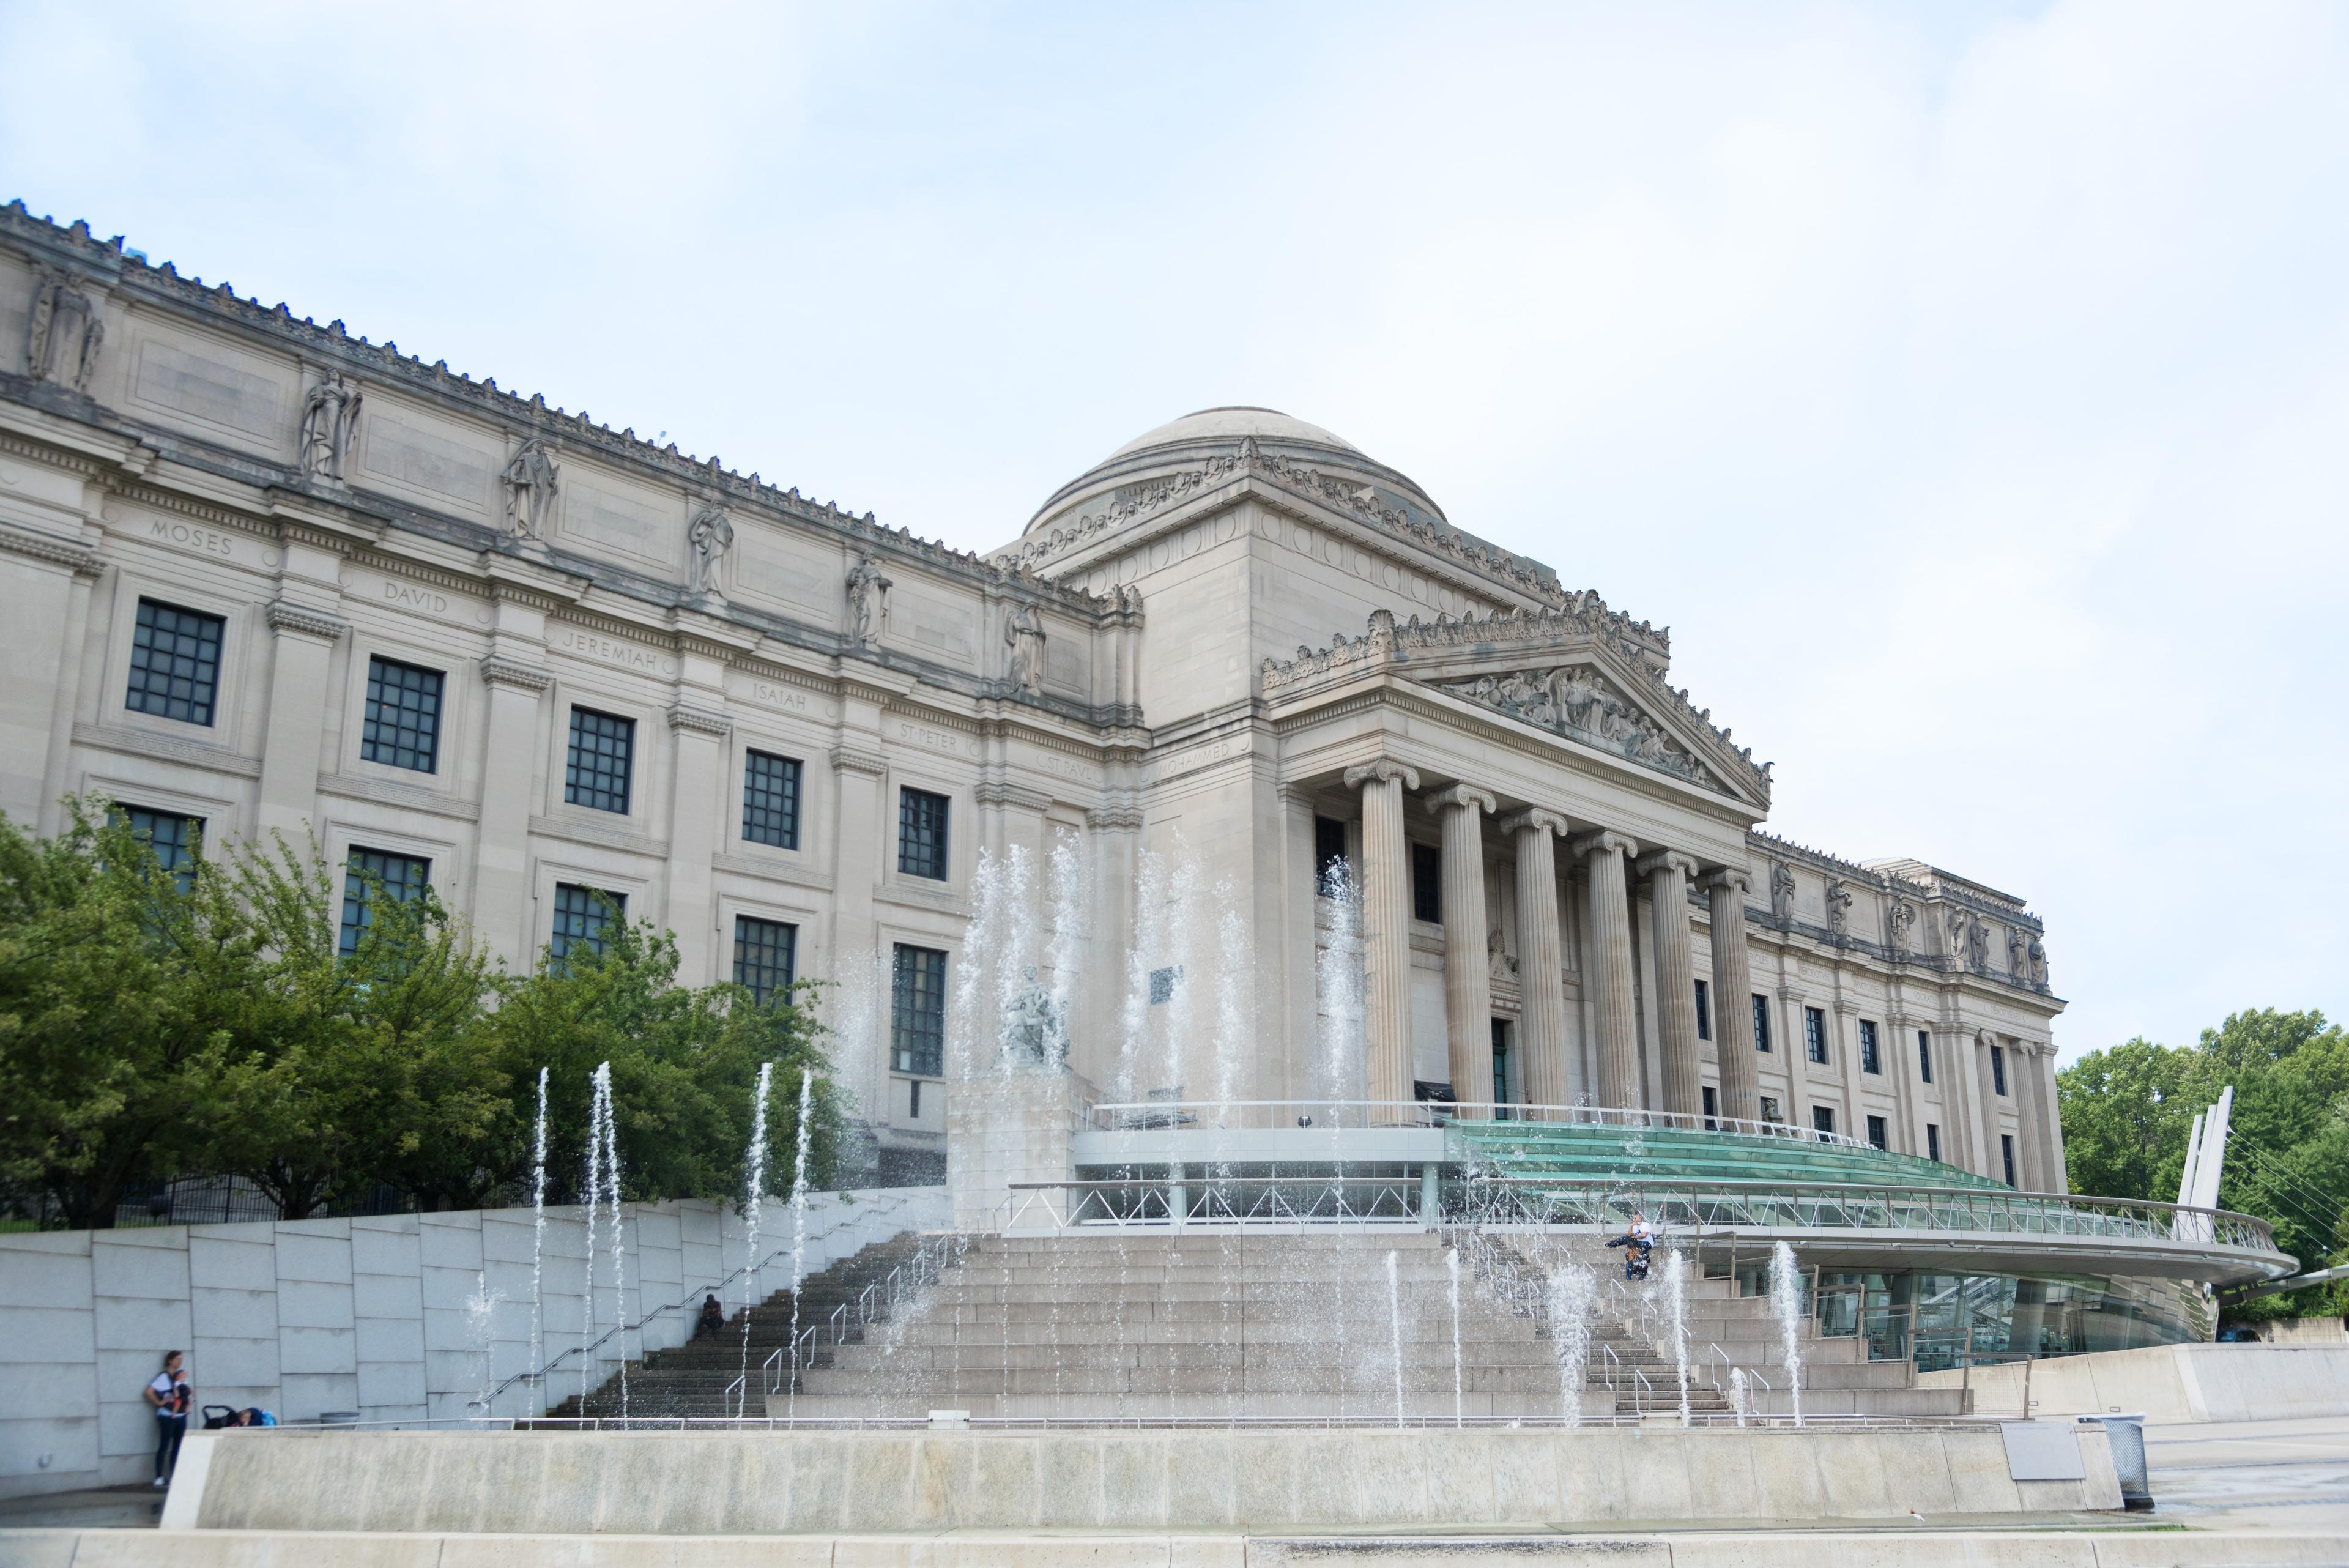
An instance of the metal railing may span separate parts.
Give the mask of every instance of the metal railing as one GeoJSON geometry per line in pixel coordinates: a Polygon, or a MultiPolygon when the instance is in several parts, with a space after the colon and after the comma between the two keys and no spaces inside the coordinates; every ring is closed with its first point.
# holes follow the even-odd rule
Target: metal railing
{"type": "Polygon", "coordinates": [[[1423,1184],[1419,1178],[1345,1177],[1235,1180],[1203,1174],[1128,1180],[1081,1180],[1009,1184],[1009,1195],[996,1210],[995,1223],[999,1232],[1104,1228],[1114,1230],[1216,1225],[1415,1227],[1433,1221],[1423,1216],[1423,1184]]]}
{"type": "Polygon", "coordinates": [[[1636,1108],[1479,1102],[1397,1101],[1310,1099],[1215,1101],[1172,1099],[1086,1104],[1077,1114],[1077,1130],[1097,1132],[1151,1131],[1241,1131],[1301,1128],[1329,1130],[1442,1127],[1454,1121],[1497,1122],[1532,1127],[1575,1126],[1702,1133],[1873,1150],[1865,1139],[1776,1122],[1636,1108]]]}

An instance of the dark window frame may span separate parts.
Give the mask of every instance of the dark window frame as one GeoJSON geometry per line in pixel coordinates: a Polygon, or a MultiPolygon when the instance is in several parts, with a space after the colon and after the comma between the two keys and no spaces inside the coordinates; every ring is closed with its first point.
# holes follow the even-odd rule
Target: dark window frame
{"type": "Polygon", "coordinates": [[[600,957],[607,949],[611,926],[626,920],[627,896],[588,885],[559,882],[555,884],[548,948],[550,966],[564,964],[574,948],[583,948],[600,957]]]}
{"type": "Polygon", "coordinates": [[[113,808],[128,828],[155,855],[160,869],[171,876],[181,892],[187,891],[199,861],[206,818],[183,812],[135,805],[118,802],[113,808]],[[167,834],[157,831],[166,824],[172,825],[172,831],[167,834]]]}
{"type": "Polygon", "coordinates": [[[1697,1037],[1701,1042],[1713,1040],[1709,988],[1709,982],[1702,978],[1693,981],[1696,1030],[1697,1037]]]}
{"type": "Polygon", "coordinates": [[[1859,1044],[1863,1073],[1881,1075],[1882,1064],[1878,1026],[1874,1021],[1863,1019],[1858,1021],[1859,1044]]]}
{"type": "Polygon", "coordinates": [[[1413,841],[1410,846],[1412,881],[1413,916],[1415,920],[1439,924],[1442,919],[1442,854],[1440,846],[1413,841]]]}
{"type": "MultiPolygon", "coordinates": [[[[1347,825],[1343,820],[1317,815],[1314,819],[1315,888],[1317,894],[1326,894],[1330,885],[1330,873],[1332,866],[1348,864],[1347,843],[1347,825]]],[[[1351,872],[1349,865],[1347,878],[1351,881],[1351,872]]]]}
{"type": "Polygon", "coordinates": [[[2012,1134],[2001,1133],[2000,1138],[2005,1184],[2012,1189],[2019,1189],[2016,1164],[2014,1137],[2012,1134]]]}
{"type": "Polygon", "coordinates": [[[215,727],[222,666],[225,649],[226,617],[142,596],[137,600],[125,702],[128,711],[202,727],[215,727]]]}
{"type": "Polygon", "coordinates": [[[1928,1123],[1926,1127],[1927,1157],[1937,1163],[1942,1160],[1940,1143],[1940,1128],[1939,1124],[1928,1123]]]}
{"type": "Polygon", "coordinates": [[[1828,1141],[1833,1138],[1837,1130],[1835,1125],[1835,1107],[1815,1104],[1811,1113],[1812,1129],[1821,1142],[1828,1141]]]}
{"type": "Polygon", "coordinates": [[[1889,1152],[1889,1125],[1887,1116],[1877,1115],[1868,1115],[1865,1117],[1866,1136],[1870,1146],[1878,1150],[1889,1152]]]}
{"type": "Polygon", "coordinates": [[[1773,1050],[1770,1025],[1770,1011],[1768,998],[1761,993],[1754,993],[1753,1001],[1755,1048],[1758,1054],[1770,1054],[1773,1050]]]}
{"type": "Polygon", "coordinates": [[[431,858],[398,851],[376,849],[356,845],[347,850],[344,898],[337,950],[342,956],[355,955],[364,931],[372,924],[373,888],[378,885],[386,894],[401,902],[415,901],[429,886],[431,858]]]}
{"type": "Polygon", "coordinates": [[[904,943],[893,944],[890,1039],[892,1072],[923,1077],[943,1077],[947,952],[904,943]]]}
{"type": "Polygon", "coordinates": [[[1919,1030],[1917,1035],[1920,1083],[1930,1085],[1933,1082],[1933,1067],[1930,1032],[1919,1030]]]}
{"type": "Polygon", "coordinates": [[[432,774],[438,772],[438,745],[445,704],[446,672],[378,655],[370,655],[363,717],[361,761],[432,774]]]}
{"type": "Polygon", "coordinates": [[[571,709],[564,793],[565,803],[626,816],[631,811],[636,720],[574,703],[571,709]]]}
{"type": "Polygon", "coordinates": [[[905,784],[900,790],[898,871],[902,875],[939,881],[951,880],[951,796],[905,784]]]}
{"type": "Polygon", "coordinates": [[[2001,1045],[1992,1044],[1989,1049],[1993,1083],[1994,1095],[2001,1097],[2007,1096],[2009,1093],[2003,1050],[2001,1045]]]}
{"type": "Polygon", "coordinates": [[[741,832],[743,841],[796,851],[800,846],[804,771],[802,760],[748,747],[744,758],[741,832]]]}
{"type": "Polygon", "coordinates": [[[797,923],[737,912],[735,926],[732,980],[750,992],[754,1001],[763,1004],[771,996],[788,995],[796,977],[797,923]]]}
{"type": "Polygon", "coordinates": [[[1806,1061],[1816,1064],[1830,1064],[1826,1034],[1826,1015],[1823,1009],[1806,1006],[1804,1010],[1804,1032],[1806,1061]]]}

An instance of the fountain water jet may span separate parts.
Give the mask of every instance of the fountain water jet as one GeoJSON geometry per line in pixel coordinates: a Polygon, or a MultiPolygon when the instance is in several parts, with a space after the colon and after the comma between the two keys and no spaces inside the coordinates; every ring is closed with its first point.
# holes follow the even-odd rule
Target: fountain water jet
{"type": "Polygon", "coordinates": [[[1216,997],[1216,1013],[1215,1042],[1215,1096],[1219,1105],[1227,1105],[1243,1097],[1240,1082],[1242,1064],[1256,1060],[1249,1005],[1252,984],[1252,947],[1239,894],[1227,881],[1215,888],[1215,901],[1219,908],[1216,997]]]}
{"type": "Polygon", "coordinates": [[[1800,1324],[1802,1316],[1802,1282],[1792,1248],[1783,1241],[1774,1244],[1768,1276],[1773,1310],[1780,1331],[1784,1363],[1790,1390],[1794,1424],[1799,1428],[1803,1424],[1801,1401],[1800,1324]]]}
{"type": "MultiPolygon", "coordinates": [[[[742,1308],[740,1313],[741,1342],[740,1371],[744,1386],[743,1405],[747,1405],[747,1379],[751,1308],[755,1305],[759,1270],[758,1249],[763,1201],[768,1135],[768,1111],[772,1065],[771,1060],[761,1064],[754,1096],[752,1129],[746,1157],[745,1213],[747,1242],[742,1308]]],[[[737,1416],[743,1414],[742,1406],[738,1406],[737,1416]]]]}
{"type": "Polygon", "coordinates": [[[1750,1400],[1748,1377],[1744,1368],[1733,1368],[1730,1371],[1728,1394],[1737,1427],[1742,1428],[1746,1426],[1750,1400]]]}
{"type": "Polygon", "coordinates": [[[1389,1289],[1389,1305],[1396,1427],[1404,1426],[1404,1385],[1402,1319],[1399,1276],[1399,1254],[1394,1249],[1386,1253],[1386,1268],[1389,1289]]]}
{"type": "Polygon", "coordinates": [[[1558,1363],[1561,1394],[1561,1421],[1569,1428],[1581,1425],[1581,1395],[1587,1365],[1592,1320],[1596,1306],[1597,1282],[1589,1268],[1570,1263],[1558,1266],[1548,1276],[1546,1293],[1555,1355],[1558,1363]]]}
{"type": "Polygon", "coordinates": [[[587,1142],[585,1180],[585,1246],[583,1301],[582,1353],[580,1406],[584,1417],[592,1373],[595,1303],[595,1265],[605,1125],[610,1116],[609,1065],[608,1060],[597,1068],[592,1078],[591,1120],[587,1142]]]}
{"type": "Polygon", "coordinates": [[[543,1295],[543,1256],[545,1222],[545,1192],[549,1068],[543,1066],[539,1076],[533,1163],[533,1313],[530,1359],[529,1365],[543,1388],[544,1348],[543,1295]]]}
{"type": "Polygon", "coordinates": [[[1445,1256],[1447,1267],[1454,1382],[1455,1428],[1464,1427],[1464,1362],[1461,1334],[1460,1262],[1457,1249],[1447,1247],[1445,1256]]]}
{"type": "Polygon", "coordinates": [[[611,1231],[616,1322],[619,1339],[618,1375],[622,1425],[625,1430],[628,1417],[627,1354],[625,1267],[625,1236],[623,1228],[621,1172],[616,1146],[616,1127],[612,1105],[609,1062],[599,1067],[597,1089],[603,1105],[602,1125],[605,1142],[604,1164],[611,1231]]]}
{"type": "Polygon", "coordinates": [[[1154,852],[1144,848],[1138,857],[1133,940],[1127,952],[1127,988],[1120,1016],[1120,1044],[1112,1086],[1112,1099],[1129,1103],[1138,1097],[1143,1058],[1147,1047],[1152,965],[1161,945],[1164,928],[1164,860],[1154,852]]]}
{"type": "Polygon", "coordinates": [[[1363,1023],[1363,977],[1361,904],[1346,861],[1333,858],[1322,874],[1319,896],[1328,902],[1328,937],[1316,954],[1315,976],[1319,1005],[1317,1045],[1322,1087],[1331,1104],[1332,1127],[1340,1121],[1340,1103],[1360,1097],[1366,1056],[1363,1023]]]}
{"type": "Polygon", "coordinates": [[[794,1237],[790,1336],[792,1385],[787,1396],[787,1418],[794,1414],[799,1379],[798,1351],[801,1288],[805,1276],[804,1251],[806,1234],[806,1174],[811,1136],[812,1069],[803,1067],[798,1106],[792,1191],[794,1237]]]}
{"type": "Polygon", "coordinates": [[[1683,1428],[1692,1423],[1690,1401],[1686,1288],[1683,1254],[1676,1249],[1667,1254],[1664,1285],[1665,1304],[1670,1324],[1678,1390],[1679,1415],[1683,1428]]]}
{"type": "Polygon", "coordinates": [[[1062,1022],[1064,1036],[1068,1021],[1076,1015],[1073,1010],[1088,927],[1086,906],[1090,870],[1082,841],[1077,835],[1064,830],[1058,835],[1050,856],[1049,874],[1052,927],[1046,958],[1051,971],[1051,998],[1055,1016],[1062,1022]]]}

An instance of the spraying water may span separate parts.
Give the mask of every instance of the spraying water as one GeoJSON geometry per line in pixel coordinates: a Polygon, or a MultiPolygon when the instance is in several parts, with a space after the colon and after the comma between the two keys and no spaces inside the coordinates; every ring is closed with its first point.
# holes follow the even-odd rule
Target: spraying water
{"type": "Polygon", "coordinates": [[[1446,1257],[1454,1381],[1455,1428],[1464,1426],[1464,1386],[1461,1329],[1460,1260],[1457,1249],[1446,1249],[1446,1257]]]}
{"type": "Polygon", "coordinates": [[[971,917],[967,926],[960,961],[953,966],[946,1027],[945,1052],[948,1078],[968,1081],[977,1064],[975,1041],[995,1037],[982,1014],[994,1002],[993,988],[987,983],[994,972],[999,940],[1004,929],[1004,863],[982,850],[974,871],[971,887],[971,917]]]}
{"type": "Polygon", "coordinates": [[[1396,1427],[1401,1428],[1404,1423],[1404,1388],[1402,1317],[1400,1303],[1399,1256],[1397,1251],[1390,1250],[1385,1257],[1389,1295],[1390,1320],[1396,1427]]]}
{"type": "MultiPolygon", "coordinates": [[[[1031,914],[1033,869],[1027,847],[1014,844],[998,862],[989,907],[979,912],[992,925],[986,949],[992,971],[994,1018],[998,1024],[1009,1018],[1024,987],[1032,978],[1034,921],[1031,914]]],[[[995,1071],[1004,1072],[1012,1064],[1000,1046],[998,1029],[990,1028],[982,1037],[999,1041],[991,1061],[995,1071]]]]}
{"type": "Polygon", "coordinates": [[[1147,1050],[1152,969],[1161,947],[1164,927],[1164,861],[1154,852],[1144,848],[1138,857],[1133,941],[1127,953],[1127,988],[1120,1016],[1120,1044],[1112,1083],[1112,1098],[1124,1103],[1137,1099],[1143,1059],[1147,1050]]]}
{"type": "Polygon", "coordinates": [[[810,1145],[812,1069],[803,1067],[798,1106],[792,1192],[792,1206],[794,1229],[791,1332],[792,1382],[787,1397],[787,1417],[795,1412],[799,1362],[798,1341],[802,1282],[804,1278],[804,1251],[806,1236],[806,1172],[810,1145]]]}
{"type": "Polygon", "coordinates": [[[1558,1363],[1561,1394],[1561,1420],[1567,1427],[1579,1427],[1581,1419],[1581,1401],[1597,1292],[1596,1278],[1588,1268],[1567,1263],[1552,1271],[1547,1282],[1547,1294],[1554,1351],[1558,1363]]]}
{"type": "MultiPolygon", "coordinates": [[[[1051,971],[1051,997],[1055,1017],[1061,1021],[1064,1044],[1067,1026],[1072,1017],[1076,989],[1088,928],[1086,891],[1090,872],[1082,842],[1076,835],[1064,831],[1058,835],[1050,857],[1049,874],[1052,927],[1047,958],[1051,971]]],[[[1048,1069],[1059,1069],[1064,1063],[1047,1063],[1048,1069]]]]}
{"type": "Polygon", "coordinates": [[[1218,1104],[1226,1105],[1242,1098],[1240,1078],[1243,1064],[1256,1060],[1247,1000],[1252,989],[1252,946],[1240,897],[1229,882],[1222,882],[1215,888],[1215,900],[1219,909],[1216,999],[1215,1095],[1218,1104]]]}
{"type": "Polygon", "coordinates": [[[533,1307],[530,1367],[542,1377],[541,1407],[545,1404],[542,1374],[538,1371],[545,1366],[543,1297],[543,1258],[545,1221],[544,1210],[547,1141],[547,1112],[549,1069],[543,1066],[539,1075],[537,1110],[534,1140],[533,1192],[533,1307]]]}
{"type": "Polygon", "coordinates": [[[1683,1428],[1691,1425],[1689,1356],[1684,1258],[1676,1248],[1667,1255],[1664,1285],[1665,1307],[1668,1314],[1678,1389],[1679,1413],[1683,1428]]]}
{"type": "Polygon", "coordinates": [[[625,1241],[621,1206],[621,1174],[616,1145],[616,1127],[612,1106],[608,1061],[598,1068],[598,1092],[603,1104],[602,1126],[605,1141],[604,1173],[605,1178],[611,1233],[616,1321],[619,1339],[618,1373],[622,1426],[625,1430],[628,1414],[627,1358],[627,1316],[626,1309],[625,1241]]]}
{"type": "Polygon", "coordinates": [[[595,1265],[604,1144],[604,1125],[610,1116],[608,1061],[600,1065],[592,1077],[591,1120],[587,1142],[585,1180],[585,1246],[583,1311],[580,1412],[584,1417],[592,1373],[594,1336],[595,1322],[595,1265]]]}
{"type": "Polygon", "coordinates": [[[1328,902],[1328,929],[1324,944],[1316,954],[1315,975],[1320,1007],[1317,1044],[1323,1089],[1333,1105],[1332,1120],[1336,1121],[1335,1103],[1357,1098],[1366,1056],[1363,1026],[1364,988],[1361,905],[1346,860],[1333,858],[1322,876],[1321,895],[1328,902]]]}
{"type": "Polygon", "coordinates": [[[493,1355],[492,1332],[495,1309],[502,1298],[487,1288],[485,1271],[477,1271],[476,1291],[465,1303],[469,1342],[481,1356],[481,1395],[475,1403],[486,1417],[492,1413],[491,1407],[493,1397],[493,1355]]]}
{"type": "Polygon", "coordinates": [[[1746,1427],[1750,1398],[1747,1375],[1744,1368],[1733,1368],[1730,1371],[1728,1394],[1737,1427],[1741,1428],[1746,1427]]]}
{"type": "Polygon", "coordinates": [[[1199,898],[1199,867],[1179,837],[1173,847],[1164,922],[1164,956],[1161,967],[1173,970],[1171,992],[1165,1005],[1165,1047],[1164,1059],[1154,1070],[1159,1083],[1146,1086],[1185,1092],[1194,1080],[1186,1072],[1186,1053],[1194,1044],[1194,989],[1190,979],[1199,972],[1194,946],[1195,938],[1195,909],[1199,898]]]}
{"type": "MultiPolygon", "coordinates": [[[[772,1062],[761,1062],[756,1085],[751,1136],[746,1154],[747,1176],[744,1211],[748,1234],[740,1324],[741,1332],[741,1374],[747,1404],[747,1378],[751,1309],[755,1303],[759,1270],[759,1248],[768,1144],[768,1111],[772,1067],[772,1062]]],[[[737,1417],[744,1413],[738,1405],[737,1417]]]]}
{"type": "Polygon", "coordinates": [[[1784,1363],[1790,1388],[1791,1407],[1795,1426],[1802,1427],[1801,1397],[1800,1329],[1802,1315],[1802,1282],[1792,1249],[1785,1241],[1778,1241],[1774,1247],[1768,1275],[1773,1311],[1780,1331],[1784,1363]]]}

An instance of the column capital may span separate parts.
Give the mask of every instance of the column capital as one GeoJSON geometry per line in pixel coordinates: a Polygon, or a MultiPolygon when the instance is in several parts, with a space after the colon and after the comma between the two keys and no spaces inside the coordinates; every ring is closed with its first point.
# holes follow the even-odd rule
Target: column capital
{"type": "Polygon", "coordinates": [[[1747,871],[1734,867],[1722,867],[1703,875],[1699,884],[1707,890],[1720,888],[1741,894],[1750,889],[1752,878],[1747,871]]]}
{"type": "Polygon", "coordinates": [[[1627,857],[1636,857],[1640,851],[1636,840],[1611,830],[1600,830],[1584,835],[1572,840],[1569,847],[1577,857],[1587,857],[1596,854],[1620,853],[1627,857]]]}
{"type": "Polygon", "coordinates": [[[722,739],[730,734],[731,723],[724,715],[678,703],[667,711],[667,721],[670,730],[694,732],[722,739]]]}
{"type": "Polygon", "coordinates": [[[1400,779],[1406,790],[1416,792],[1420,787],[1420,778],[1416,770],[1391,760],[1381,759],[1371,763],[1350,767],[1344,771],[1343,781],[1347,789],[1355,789],[1369,782],[1385,783],[1400,779]]]}
{"type": "Polygon", "coordinates": [[[348,623],[336,616],[295,604],[284,599],[276,599],[266,606],[265,618],[268,625],[274,631],[291,631],[321,639],[329,642],[337,641],[348,628],[348,623]]]}
{"type": "Polygon", "coordinates": [[[543,691],[554,683],[551,672],[492,656],[481,661],[480,673],[484,683],[493,688],[502,686],[535,694],[543,691]]]}
{"type": "Polygon", "coordinates": [[[1651,877],[1662,871],[1677,870],[1683,878],[1694,878],[1698,867],[1694,858],[1682,852],[1659,848],[1640,857],[1635,864],[1635,868],[1640,875],[1651,877]]]}
{"type": "Polygon", "coordinates": [[[1497,813],[1497,800],[1492,794],[1464,784],[1456,784],[1444,789],[1424,796],[1423,803],[1431,808],[1473,807],[1489,815],[1497,813]]]}
{"type": "Polygon", "coordinates": [[[1569,832],[1568,825],[1565,818],[1557,814],[1537,808],[1524,808],[1501,818],[1497,826],[1503,832],[1512,834],[1535,830],[1545,830],[1563,837],[1569,832]]]}

